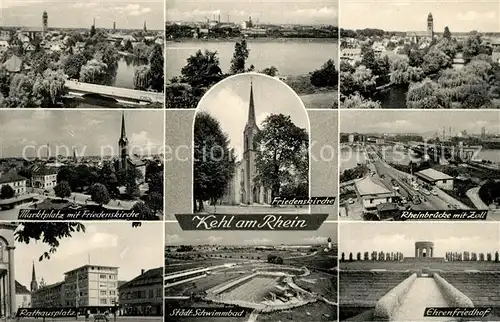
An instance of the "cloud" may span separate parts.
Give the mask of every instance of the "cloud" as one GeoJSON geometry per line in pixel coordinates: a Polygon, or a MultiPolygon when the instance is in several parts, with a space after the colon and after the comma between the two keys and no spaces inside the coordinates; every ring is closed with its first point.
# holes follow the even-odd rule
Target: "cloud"
{"type": "Polygon", "coordinates": [[[166,235],[165,239],[165,243],[166,245],[171,244],[179,243],[184,239],[180,237],[181,236],[174,234],[176,235],[166,235]]]}
{"type": "Polygon", "coordinates": [[[72,8],[81,9],[86,9],[95,7],[99,4],[98,3],[97,1],[89,1],[87,2],[80,2],[76,3],[71,6],[72,8]]]}
{"type": "Polygon", "coordinates": [[[222,237],[218,236],[210,236],[207,238],[207,242],[210,244],[215,244],[219,242],[219,241],[223,239],[222,237]]]}
{"type": "Polygon", "coordinates": [[[250,244],[254,244],[258,245],[263,244],[267,244],[273,241],[267,238],[263,237],[262,238],[258,238],[250,239],[245,240],[244,242],[250,244]]]}
{"type": "Polygon", "coordinates": [[[54,255],[55,258],[63,258],[80,254],[92,253],[90,252],[93,250],[111,248],[116,247],[118,244],[119,236],[118,235],[100,232],[87,233],[85,234],[79,234],[74,236],[70,239],[61,244],[58,250],[54,255]]]}
{"type": "Polygon", "coordinates": [[[310,236],[312,237],[307,237],[302,240],[306,241],[304,242],[317,244],[322,243],[327,243],[327,237],[317,236],[310,236]]]}
{"type": "Polygon", "coordinates": [[[337,17],[338,12],[336,8],[330,7],[321,7],[323,8],[319,8],[297,9],[290,12],[291,17],[292,16],[297,16],[311,18],[331,18],[333,19],[337,17]]]}
{"type": "Polygon", "coordinates": [[[494,19],[496,17],[496,13],[492,11],[488,12],[479,12],[472,10],[470,10],[464,13],[458,13],[456,18],[460,21],[478,21],[494,19]]]}
{"type": "Polygon", "coordinates": [[[134,133],[130,136],[129,145],[129,149],[131,153],[140,154],[138,155],[146,154],[144,155],[155,153],[161,148],[161,143],[156,140],[152,138],[150,133],[146,131],[142,131],[138,133],[134,133]]]}
{"type": "Polygon", "coordinates": [[[120,6],[114,7],[114,10],[123,15],[134,16],[136,16],[148,13],[152,11],[151,8],[147,7],[143,7],[139,4],[129,4],[126,6],[120,6]]]}

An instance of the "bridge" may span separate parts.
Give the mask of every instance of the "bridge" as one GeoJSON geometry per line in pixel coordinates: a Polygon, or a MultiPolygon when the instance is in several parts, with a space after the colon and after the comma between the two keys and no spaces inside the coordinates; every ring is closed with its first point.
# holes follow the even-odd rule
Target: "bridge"
{"type": "Polygon", "coordinates": [[[65,84],[68,94],[80,97],[95,95],[108,98],[112,98],[121,103],[143,105],[155,103],[164,104],[164,93],[135,90],[124,88],[100,85],[68,80],[66,80],[65,84]]]}

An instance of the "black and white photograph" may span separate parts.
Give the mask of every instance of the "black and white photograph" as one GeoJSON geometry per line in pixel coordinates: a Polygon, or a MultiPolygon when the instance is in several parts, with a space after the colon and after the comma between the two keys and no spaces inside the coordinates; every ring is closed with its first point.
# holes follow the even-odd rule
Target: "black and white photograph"
{"type": "Polygon", "coordinates": [[[298,198],[302,200],[317,197],[335,197],[337,193],[337,113],[323,110],[312,111],[306,110],[300,98],[284,83],[270,76],[257,73],[244,73],[227,78],[210,89],[202,99],[196,110],[167,110],[166,127],[166,196],[166,219],[175,219],[174,214],[262,214],[267,213],[308,214],[313,213],[328,214],[330,219],[337,216],[336,204],[320,205],[287,205],[274,203],[275,198],[298,198]]]}
{"type": "Polygon", "coordinates": [[[339,243],[339,321],[460,321],[461,317],[433,316],[433,308],[451,308],[452,313],[457,308],[477,308],[475,317],[466,318],[475,321],[498,321],[500,317],[500,263],[499,259],[500,237],[500,225],[496,223],[394,223],[390,224],[376,223],[341,223],[339,243]],[[429,312],[430,316],[424,317],[424,312],[429,312]],[[488,316],[483,316],[488,308],[488,316]]]}
{"type": "Polygon", "coordinates": [[[482,0],[476,1],[442,1],[396,0],[381,1],[373,0],[341,0],[340,31],[340,108],[378,108],[457,109],[500,108],[500,9],[497,1],[482,0]]]}
{"type": "MultiPolygon", "coordinates": [[[[16,312],[23,309],[30,310],[39,309],[47,311],[71,307],[78,312],[77,317],[62,319],[47,318],[47,321],[96,321],[100,319],[108,321],[163,321],[163,270],[162,257],[163,223],[143,223],[138,226],[131,223],[62,223],[19,222],[15,223],[2,222],[0,226],[0,233],[2,273],[0,278],[2,282],[2,299],[0,307],[2,316],[13,322],[16,312]]],[[[21,317],[20,321],[42,321],[42,318],[21,317]]]]}
{"type": "Polygon", "coordinates": [[[309,119],[301,101],[291,90],[271,77],[254,74],[241,74],[222,81],[212,88],[201,100],[196,112],[193,137],[194,145],[193,190],[194,212],[235,213],[260,211],[309,212],[309,207],[276,207],[270,209],[274,196],[309,199],[309,150],[310,132],[309,119]]]}
{"type": "MultiPolygon", "coordinates": [[[[337,321],[337,223],[325,223],[315,232],[275,232],[251,231],[239,232],[231,231],[219,232],[215,235],[209,231],[182,231],[176,223],[167,223],[165,233],[165,282],[166,320],[171,321],[198,321],[200,318],[178,317],[171,314],[176,308],[230,308],[247,310],[246,316],[229,318],[234,321],[337,321]]],[[[209,317],[209,321],[226,321],[226,318],[209,317]]]]}
{"type": "Polygon", "coordinates": [[[33,107],[50,108],[135,108],[139,107],[162,108],[164,103],[164,24],[163,1],[101,1],[97,0],[65,1],[42,0],[34,1],[19,1],[7,0],[2,2],[0,21],[0,107],[17,108],[33,107]]]}
{"type": "Polygon", "coordinates": [[[341,111],[340,138],[340,212],[339,216],[341,220],[393,220],[401,210],[488,210],[487,219],[500,221],[500,115],[496,110],[466,111],[380,111],[341,111]]]}
{"type": "Polygon", "coordinates": [[[0,111],[0,219],[5,220],[15,220],[23,209],[46,211],[54,210],[99,213],[105,210],[116,211],[126,210],[136,212],[141,220],[161,220],[163,216],[163,198],[164,184],[163,173],[164,159],[163,155],[164,113],[159,110],[112,110],[54,110],[34,109],[25,110],[12,109],[0,111]]]}
{"type": "Polygon", "coordinates": [[[166,0],[165,43],[166,53],[165,78],[166,108],[195,108],[205,92],[219,81],[232,75],[252,71],[270,75],[283,81],[299,95],[307,108],[316,109],[330,109],[338,107],[338,0],[271,0],[194,1],[166,0]]]}

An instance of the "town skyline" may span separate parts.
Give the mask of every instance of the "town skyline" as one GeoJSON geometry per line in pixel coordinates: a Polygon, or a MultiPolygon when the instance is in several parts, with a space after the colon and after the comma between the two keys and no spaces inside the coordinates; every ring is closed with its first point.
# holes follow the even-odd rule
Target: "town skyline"
{"type": "Polygon", "coordinates": [[[200,22],[209,19],[217,20],[220,14],[220,22],[228,22],[228,15],[230,23],[242,23],[252,17],[252,21],[262,24],[289,24],[312,25],[338,25],[338,6],[337,1],[324,1],[320,2],[312,0],[303,0],[299,2],[296,1],[278,0],[266,2],[261,0],[237,0],[230,2],[195,2],[173,1],[166,1],[166,21],[200,22]]]}
{"type": "MultiPolygon", "coordinates": [[[[118,155],[118,141],[120,137],[121,121],[121,111],[106,110],[93,111],[87,110],[38,110],[5,110],[0,112],[0,158],[17,157],[33,158],[37,157],[41,158],[46,157],[46,145],[60,147],[59,152],[69,154],[62,156],[73,157],[73,147],[78,157],[95,156],[109,156],[118,155]],[[43,133],[43,138],[40,138],[40,133],[43,133]]],[[[161,153],[163,146],[163,112],[159,110],[140,111],[136,110],[124,110],[126,134],[129,141],[130,152],[140,154],[139,152],[154,154],[161,153]]],[[[56,156],[54,152],[52,148],[50,156],[56,156]]]]}
{"type": "Polygon", "coordinates": [[[2,15],[0,15],[0,25],[14,27],[41,27],[42,23],[42,13],[47,10],[48,16],[48,28],[90,28],[95,17],[96,23],[96,28],[105,28],[112,29],[114,21],[118,29],[142,29],[145,21],[149,30],[164,30],[163,2],[157,1],[145,1],[125,2],[121,1],[103,2],[98,0],[94,0],[74,2],[57,2],[45,0],[32,1],[26,0],[18,0],[14,1],[2,1],[2,15]],[[82,15],[82,10],[87,13],[82,15]]]}
{"type": "Polygon", "coordinates": [[[410,0],[400,1],[393,0],[385,1],[355,1],[342,1],[341,5],[340,28],[347,29],[356,29],[375,28],[390,32],[406,32],[426,30],[426,22],[427,16],[430,12],[434,19],[434,32],[442,32],[446,26],[452,32],[469,32],[475,30],[481,32],[500,32],[499,4],[491,1],[461,2],[426,2],[410,0]],[[364,19],[359,19],[360,15],[364,19]]]}
{"type": "Polygon", "coordinates": [[[33,240],[28,244],[16,242],[15,254],[16,258],[15,276],[16,280],[29,289],[32,273],[32,264],[34,260],[36,276],[39,283],[42,277],[46,285],[56,283],[64,280],[64,273],[85,265],[107,266],[118,267],[118,280],[128,281],[141,274],[141,269],[147,270],[163,266],[163,224],[143,222],[140,227],[132,227],[132,222],[116,222],[111,225],[104,223],[84,223],[87,232],[74,232],[70,238],[64,238],[60,240],[60,245],[55,253],[51,254],[51,258],[39,261],[39,257],[45,252],[49,250],[49,246],[42,242],[37,243],[33,240]]]}
{"type": "Polygon", "coordinates": [[[179,225],[165,223],[165,246],[191,245],[196,246],[209,244],[210,245],[233,246],[254,246],[291,245],[307,245],[326,244],[329,236],[334,244],[337,242],[337,224],[324,223],[313,235],[311,231],[218,231],[214,232],[205,230],[201,231],[183,231],[179,225]]]}
{"type": "Polygon", "coordinates": [[[500,119],[497,112],[493,110],[471,111],[454,111],[450,113],[441,113],[438,111],[427,111],[421,112],[400,110],[402,111],[341,111],[340,133],[411,133],[413,134],[434,131],[440,133],[445,126],[447,134],[450,126],[454,131],[465,130],[471,133],[481,134],[481,130],[484,126],[488,134],[499,134],[500,130],[498,126],[500,119]]]}

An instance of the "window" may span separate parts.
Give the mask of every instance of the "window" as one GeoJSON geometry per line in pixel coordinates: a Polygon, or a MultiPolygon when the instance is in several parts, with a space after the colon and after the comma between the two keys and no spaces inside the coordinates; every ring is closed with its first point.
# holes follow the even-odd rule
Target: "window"
{"type": "Polygon", "coordinates": [[[109,295],[115,295],[116,293],[116,292],[112,290],[113,291],[109,291],[109,295]]]}
{"type": "Polygon", "coordinates": [[[100,277],[100,279],[106,279],[107,277],[107,275],[101,274],[100,277]]]}
{"type": "Polygon", "coordinates": [[[152,289],[150,290],[149,291],[149,298],[153,298],[154,296],[154,290],[152,289]]]}
{"type": "Polygon", "coordinates": [[[100,304],[107,304],[107,299],[100,299],[100,304]]]}
{"type": "Polygon", "coordinates": [[[100,293],[100,295],[104,295],[103,296],[107,295],[107,294],[106,290],[101,290],[100,293]]]}
{"type": "Polygon", "coordinates": [[[114,279],[115,276],[113,275],[109,275],[108,278],[110,279],[114,279]]]}

